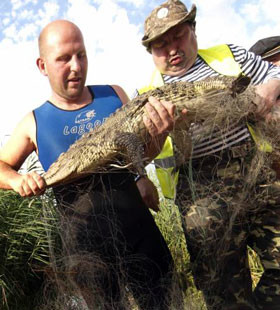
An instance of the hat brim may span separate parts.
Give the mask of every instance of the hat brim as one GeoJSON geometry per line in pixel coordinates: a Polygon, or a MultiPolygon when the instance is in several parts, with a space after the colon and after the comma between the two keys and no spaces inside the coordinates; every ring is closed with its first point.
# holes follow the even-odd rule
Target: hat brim
{"type": "Polygon", "coordinates": [[[262,55],[263,60],[264,59],[274,55],[280,53],[280,45],[267,52],[262,55]]]}
{"type": "Polygon", "coordinates": [[[142,39],[142,44],[146,47],[148,48],[151,42],[156,40],[158,38],[164,34],[169,30],[174,27],[185,22],[190,21],[188,22],[193,22],[195,21],[196,13],[196,6],[194,5],[192,5],[191,9],[183,18],[173,21],[175,22],[170,23],[165,27],[163,28],[161,32],[156,35],[149,38],[145,38],[145,35],[142,39]]]}

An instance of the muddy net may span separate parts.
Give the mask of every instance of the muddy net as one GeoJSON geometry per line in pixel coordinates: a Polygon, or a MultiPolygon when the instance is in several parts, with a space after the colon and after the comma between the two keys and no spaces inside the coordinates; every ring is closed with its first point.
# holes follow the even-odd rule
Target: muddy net
{"type": "MultiPolygon", "coordinates": [[[[278,204],[278,189],[277,176],[279,164],[280,135],[277,109],[272,113],[269,121],[260,118],[257,112],[259,100],[253,87],[236,88],[227,86],[223,90],[209,85],[207,91],[198,92],[198,88],[193,88],[186,102],[182,94],[174,99],[172,95],[185,85],[164,89],[179,107],[189,109],[187,121],[179,119],[173,133],[176,159],[176,169],[181,169],[176,201],[167,201],[161,198],[162,211],[154,217],[171,251],[174,261],[172,266],[170,255],[159,233],[155,231],[151,214],[141,210],[145,208],[133,181],[133,175],[129,173],[130,165],[126,158],[110,165],[99,168],[103,172],[54,189],[41,199],[42,209],[40,220],[45,224],[43,233],[47,238],[46,247],[48,255],[38,269],[44,274],[44,282],[40,290],[40,309],[102,310],[137,309],[203,309],[205,305],[202,296],[194,297],[196,288],[201,290],[210,309],[223,309],[225,299],[230,303],[236,303],[231,296],[225,297],[227,284],[231,285],[230,290],[242,306],[250,306],[252,285],[247,263],[247,237],[255,233],[255,224],[268,217],[279,217],[271,206],[278,204]],[[192,158],[192,143],[198,143],[218,130],[223,138],[233,125],[249,125],[254,129],[254,138],[247,139],[246,148],[237,157],[227,151],[202,159],[192,158]],[[142,239],[151,240],[148,249],[140,251],[142,239]],[[148,257],[147,252],[160,253],[152,260],[148,257]],[[194,125],[202,128],[193,138],[194,125]],[[186,237],[188,249],[184,248],[186,237]],[[156,285],[153,281],[160,278],[156,285]],[[50,221],[50,214],[54,215],[50,221]]],[[[8,299],[3,296],[3,305],[8,305],[8,299]]],[[[267,246],[263,241],[258,246],[267,246]]]]}

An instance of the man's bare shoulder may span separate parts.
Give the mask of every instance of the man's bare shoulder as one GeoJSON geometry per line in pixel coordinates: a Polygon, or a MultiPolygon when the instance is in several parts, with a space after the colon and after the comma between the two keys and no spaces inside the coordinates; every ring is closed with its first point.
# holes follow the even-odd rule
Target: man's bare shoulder
{"type": "Polygon", "coordinates": [[[118,85],[111,85],[111,86],[115,91],[121,100],[123,104],[126,104],[129,100],[129,99],[126,93],[122,87],[118,85]]]}
{"type": "Polygon", "coordinates": [[[34,142],[35,142],[36,132],[36,125],[34,116],[33,112],[29,112],[29,113],[25,115],[15,128],[15,129],[12,135],[18,135],[29,139],[34,142]]]}
{"type": "Polygon", "coordinates": [[[0,160],[1,160],[18,169],[25,159],[32,151],[36,150],[36,129],[35,120],[32,112],[30,112],[19,122],[12,133],[10,138],[0,151],[0,160]]]}

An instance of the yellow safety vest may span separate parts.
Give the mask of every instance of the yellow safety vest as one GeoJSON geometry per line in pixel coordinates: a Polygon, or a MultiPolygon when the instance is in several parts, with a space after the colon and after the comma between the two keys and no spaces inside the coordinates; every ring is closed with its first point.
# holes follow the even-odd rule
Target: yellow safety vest
{"type": "MultiPolygon", "coordinates": [[[[173,149],[172,139],[168,136],[165,142],[161,152],[154,160],[156,170],[156,174],[164,197],[171,199],[175,198],[176,187],[178,180],[179,172],[174,173],[175,161],[173,149]]],[[[138,93],[141,94],[153,89],[165,85],[161,73],[157,70],[155,70],[152,76],[150,85],[144,87],[138,90],[138,93]]]]}
{"type": "MultiPolygon", "coordinates": [[[[174,173],[175,163],[172,141],[169,136],[166,140],[161,153],[154,159],[156,170],[156,172],[164,197],[171,199],[175,199],[176,187],[178,180],[178,172],[174,173]]],[[[224,44],[205,49],[199,49],[198,54],[210,67],[222,75],[231,76],[237,76],[242,73],[240,66],[235,60],[229,46],[224,44]]],[[[164,82],[161,73],[156,69],[153,74],[149,85],[138,90],[139,94],[141,94],[147,91],[164,85],[164,82]]],[[[253,129],[251,125],[247,124],[249,130],[253,139],[261,151],[268,152],[272,152],[272,148],[271,145],[261,139],[257,132],[253,129]]]]}

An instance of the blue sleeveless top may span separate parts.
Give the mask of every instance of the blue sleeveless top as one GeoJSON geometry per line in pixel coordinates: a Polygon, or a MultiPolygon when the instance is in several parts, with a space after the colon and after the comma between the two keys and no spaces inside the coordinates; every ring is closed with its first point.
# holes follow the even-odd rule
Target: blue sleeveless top
{"type": "Polygon", "coordinates": [[[103,123],[114,111],[122,106],[122,102],[112,87],[108,85],[96,85],[92,86],[88,86],[93,98],[91,103],[79,109],[70,111],[61,109],[53,105],[51,102],[47,101],[42,105],[33,111],[36,123],[36,135],[39,159],[45,171],[47,171],[50,165],[58,158],[61,153],[66,151],[70,146],[86,132],[87,132],[103,123]]]}

